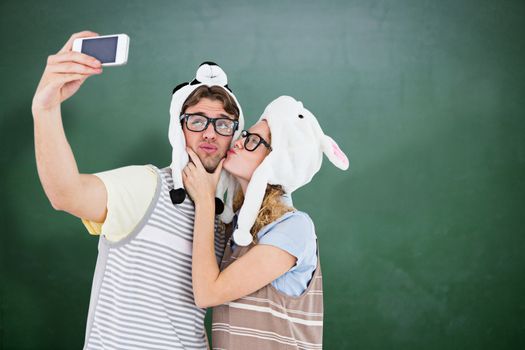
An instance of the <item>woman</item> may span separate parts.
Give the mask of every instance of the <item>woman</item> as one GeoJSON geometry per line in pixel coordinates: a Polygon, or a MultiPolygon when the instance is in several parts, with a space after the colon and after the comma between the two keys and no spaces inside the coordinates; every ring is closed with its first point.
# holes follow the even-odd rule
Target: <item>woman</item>
{"type": "Polygon", "coordinates": [[[322,345],[322,321],[323,317],[322,282],[315,231],[308,215],[293,208],[289,195],[297,188],[309,182],[320,167],[323,153],[337,166],[343,169],[348,168],[348,160],[334,141],[323,133],[314,116],[297,101],[284,95],[268,105],[259,122],[243,133],[213,174],[207,173],[194,153],[188,149],[192,162],[183,171],[184,186],[196,204],[192,267],[195,302],[200,307],[216,306],[213,312],[213,347],[223,349],[320,349],[322,345]],[[235,198],[236,209],[243,204],[233,224],[235,230],[227,245],[220,269],[215,259],[213,232],[215,189],[222,167],[235,177],[241,187],[235,198]]]}

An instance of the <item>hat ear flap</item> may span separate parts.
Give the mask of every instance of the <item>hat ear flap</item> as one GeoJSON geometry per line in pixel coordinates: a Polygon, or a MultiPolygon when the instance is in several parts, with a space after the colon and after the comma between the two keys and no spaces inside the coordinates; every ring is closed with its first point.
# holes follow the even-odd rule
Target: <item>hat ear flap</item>
{"type": "Polygon", "coordinates": [[[269,155],[258,167],[253,174],[246,191],[244,201],[239,213],[237,222],[237,226],[233,234],[233,238],[236,244],[240,246],[246,246],[252,243],[253,240],[250,231],[255,222],[263,201],[271,171],[271,155],[269,155]]]}
{"type": "Polygon", "coordinates": [[[338,144],[330,137],[324,134],[322,144],[323,152],[332,163],[337,167],[343,170],[347,170],[349,166],[349,161],[345,153],[340,149],[338,144]]]}
{"type": "MultiPolygon", "coordinates": [[[[183,202],[185,198],[184,184],[182,178],[182,170],[187,164],[189,159],[186,151],[179,151],[177,152],[172,152],[172,161],[170,167],[172,171],[173,185],[175,192],[171,192],[170,196],[174,204],[178,204],[183,202]]],[[[182,150],[186,150],[186,144],[181,124],[176,117],[172,115],[169,128],[169,139],[173,149],[182,150]]]]}
{"type": "Polygon", "coordinates": [[[233,197],[236,190],[236,182],[232,175],[229,174],[222,170],[217,188],[216,195],[216,199],[219,198],[223,200],[224,208],[223,212],[220,215],[221,220],[225,223],[230,223],[232,220],[234,215],[233,210],[233,197]]]}

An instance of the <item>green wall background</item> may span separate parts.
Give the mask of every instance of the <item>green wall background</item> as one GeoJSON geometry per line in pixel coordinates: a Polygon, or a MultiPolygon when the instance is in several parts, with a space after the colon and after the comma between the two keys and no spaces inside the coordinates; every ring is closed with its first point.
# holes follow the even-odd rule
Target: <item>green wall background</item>
{"type": "Polygon", "coordinates": [[[40,185],[34,159],[31,100],[48,56],[59,50],[72,33],[86,29],[106,34],[125,32],[131,37],[129,64],[123,67],[106,68],[103,75],[89,79],[77,94],[63,105],[65,128],[81,172],[95,172],[133,164],[169,165],[171,152],[167,136],[171,90],[177,84],[191,79],[199,63],[209,59],[223,66],[251,125],[270,101],[283,93],[297,97],[317,116],[326,133],[332,136],[349,155],[352,171],[342,173],[327,161],[312,182],[293,196],[296,206],[310,214],[316,224],[325,279],[325,349],[516,349],[525,347],[525,233],[523,228],[525,184],[525,39],[525,3],[521,1],[466,1],[387,0],[246,2],[240,1],[37,1],[1,0],[0,9],[1,195],[1,279],[0,347],[7,349],[81,349],[97,250],[97,239],[88,235],[78,219],[52,209],[40,185]]]}

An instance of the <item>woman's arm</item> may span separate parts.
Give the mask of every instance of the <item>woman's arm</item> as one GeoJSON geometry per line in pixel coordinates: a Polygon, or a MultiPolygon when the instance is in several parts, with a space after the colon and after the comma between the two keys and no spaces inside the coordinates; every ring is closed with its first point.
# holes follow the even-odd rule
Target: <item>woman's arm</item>
{"type": "Polygon", "coordinates": [[[216,261],[214,245],[214,201],[215,189],[222,166],[221,161],[214,174],[208,174],[200,162],[197,155],[188,149],[189,155],[194,163],[184,169],[183,176],[185,187],[195,203],[195,215],[192,266],[192,276],[195,304],[200,307],[206,307],[218,305],[247,295],[265,286],[286,272],[296,264],[296,257],[281,249],[267,245],[257,245],[244,255],[221,272],[216,261]]]}

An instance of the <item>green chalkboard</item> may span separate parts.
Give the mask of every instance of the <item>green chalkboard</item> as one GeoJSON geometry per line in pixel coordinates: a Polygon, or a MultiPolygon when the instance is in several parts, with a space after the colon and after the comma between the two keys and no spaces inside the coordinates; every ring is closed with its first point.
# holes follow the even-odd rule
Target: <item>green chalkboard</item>
{"type": "Polygon", "coordinates": [[[106,69],[101,76],[90,78],[77,94],[62,106],[66,132],[81,171],[91,173],[133,164],[169,165],[171,152],[167,134],[171,91],[176,84],[191,79],[199,63],[209,60],[219,63],[229,75],[230,83],[244,109],[248,124],[254,123],[268,102],[283,93],[298,98],[317,116],[326,133],[333,137],[350,157],[350,172],[340,171],[327,162],[310,184],[294,193],[294,205],[310,214],[316,225],[324,274],[325,306],[324,349],[525,349],[525,232],[523,228],[525,208],[525,1],[418,0],[284,1],[257,2],[233,1],[40,1],[2,0],[0,7],[0,103],[1,219],[0,252],[1,270],[0,349],[78,349],[82,347],[92,278],[97,254],[97,238],[89,235],[77,218],[51,208],[38,179],[34,155],[31,100],[48,56],[60,49],[71,34],[88,28],[102,34],[127,33],[131,39],[128,65],[106,69]]]}

